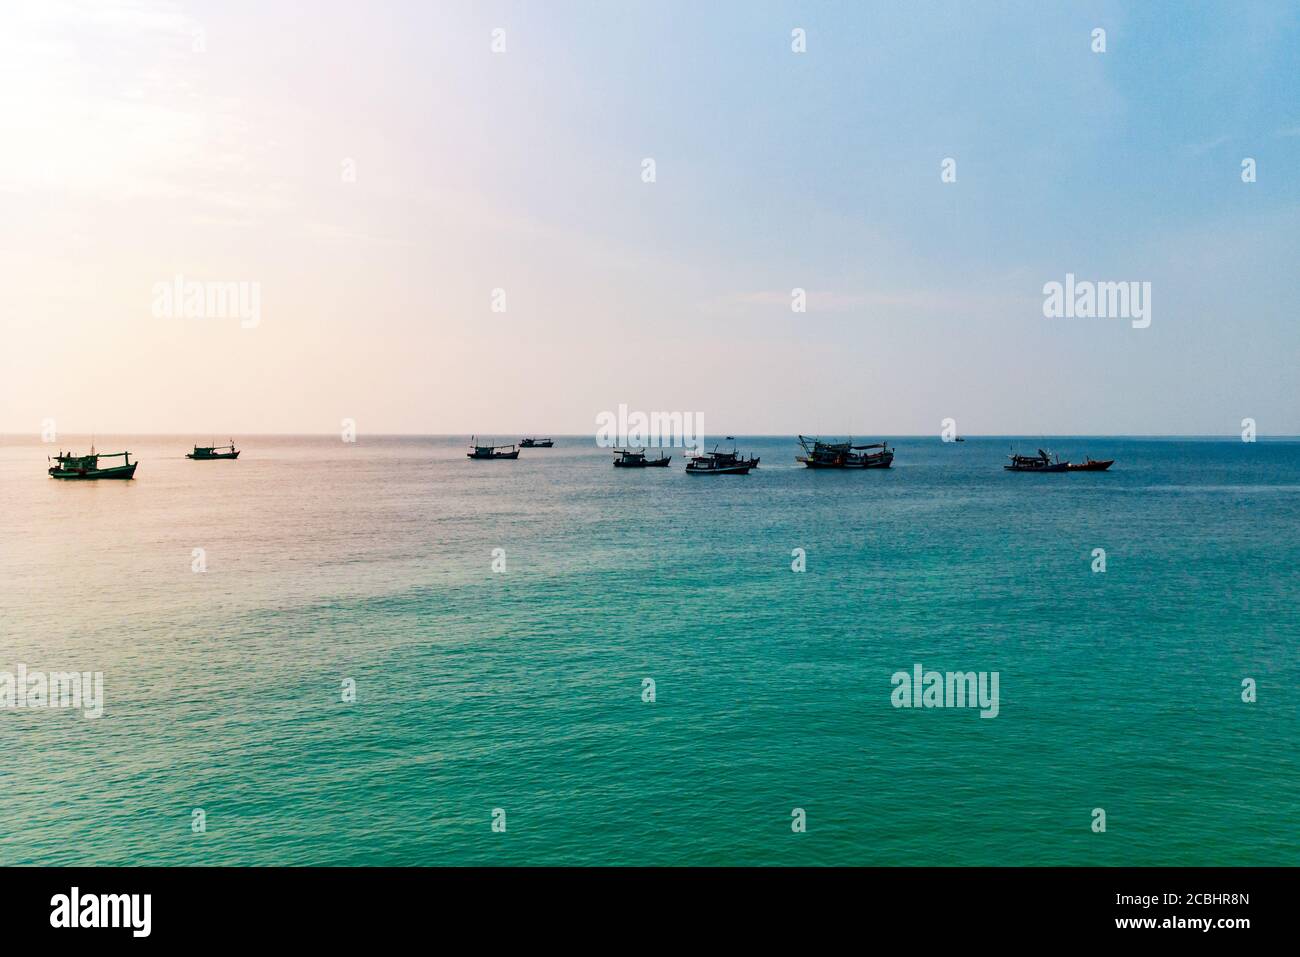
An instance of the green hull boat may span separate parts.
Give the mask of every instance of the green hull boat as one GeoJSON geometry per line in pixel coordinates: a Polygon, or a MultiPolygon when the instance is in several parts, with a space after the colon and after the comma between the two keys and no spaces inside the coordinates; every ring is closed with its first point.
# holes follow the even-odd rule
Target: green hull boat
{"type": "Polygon", "coordinates": [[[90,454],[82,456],[61,453],[52,459],[54,463],[47,471],[52,478],[80,480],[115,479],[132,479],[138,464],[129,460],[129,452],[115,453],[96,453],[92,446],[90,454]],[[123,465],[102,468],[99,465],[99,458],[123,458],[123,465]]]}
{"type": "Polygon", "coordinates": [[[238,458],[240,451],[236,449],[232,440],[227,446],[211,446],[205,447],[196,445],[191,453],[186,454],[187,458],[193,460],[233,460],[238,458]]]}

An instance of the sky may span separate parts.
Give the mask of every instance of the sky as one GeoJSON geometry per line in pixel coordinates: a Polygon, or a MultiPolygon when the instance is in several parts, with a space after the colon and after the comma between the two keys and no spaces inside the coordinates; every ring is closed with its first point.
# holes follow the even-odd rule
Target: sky
{"type": "Polygon", "coordinates": [[[1292,3],[770,3],[210,2],[7,0],[0,12],[0,432],[34,434],[51,418],[61,433],[336,433],[345,417],[368,433],[583,434],[618,407],[698,413],[708,434],[936,435],[947,417],[965,434],[1237,434],[1249,416],[1263,435],[1300,435],[1300,5],[1292,3]],[[1043,316],[1045,283],[1078,280],[1151,283],[1151,322],[1043,316]],[[170,315],[157,297],[178,278],[256,290],[257,317],[170,315]],[[1256,181],[1242,182],[1243,159],[1255,160],[1256,181]],[[792,290],[805,290],[806,312],[792,310],[792,290]],[[792,51],[793,30],[804,30],[806,52],[792,51]]]}

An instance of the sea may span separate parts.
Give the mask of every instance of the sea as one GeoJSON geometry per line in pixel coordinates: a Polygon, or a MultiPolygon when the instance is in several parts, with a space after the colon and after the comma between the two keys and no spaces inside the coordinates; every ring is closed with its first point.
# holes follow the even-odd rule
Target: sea
{"type": "MultiPolygon", "coordinates": [[[[0,865],[1299,865],[1300,439],[1050,437],[898,438],[892,470],[812,472],[796,464],[796,437],[737,437],[762,463],[748,476],[686,476],[680,449],[668,469],[619,470],[591,436],[563,438],[511,461],[468,461],[465,436],[361,436],[349,443],[336,436],[244,436],[239,461],[187,461],[195,436],[96,436],[100,450],[129,449],[140,465],[133,481],[68,482],[46,477],[48,446],[35,437],[0,437],[0,674],[74,672],[102,676],[101,712],[11,699],[0,711],[0,865]],[[1009,451],[1116,460],[1108,473],[1015,474],[1001,468],[1009,451]],[[947,673],[997,675],[996,709],[947,695],[947,673]],[[934,707],[897,690],[917,671],[941,676],[934,707]]],[[[86,448],[91,437],[61,437],[63,447],[86,448]]]]}

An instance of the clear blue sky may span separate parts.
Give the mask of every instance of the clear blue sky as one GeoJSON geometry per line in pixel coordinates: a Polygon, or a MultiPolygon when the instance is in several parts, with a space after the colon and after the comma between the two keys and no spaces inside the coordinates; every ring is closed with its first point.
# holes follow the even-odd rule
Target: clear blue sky
{"type": "Polygon", "coordinates": [[[0,160],[0,277],[6,285],[0,428],[32,433],[51,415],[64,431],[331,431],[348,415],[365,431],[593,433],[596,413],[619,407],[703,412],[708,432],[932,434],[949,415],[964,433],[1235,433],[1248,415],[1264,434],[1300,434],[1300,5],[1289,3],[659,3],[328,3],[112,4],[20,4],[0,12],[0,104],[12,134],[0,160]],[[149,315],[151,285],[176,276],[261,283],[261,323],[161,320],[149,315]],[[1082,279],[1152,282],[1152,323],[1044,319],[1042,285],[1070,272],[1082,279]],[[808,312],[790,312],[791,288],[808,290],[808,312]],[[807,30],[807,53],[790,52],[792,28],[807,30]],[[944,157],[957,159],[957,183],[939,181],[944,157]],[[1257,160],[1258,182],[1241,182],[1242,158],[1257,160]],[[657,182],[641,182],[642,158],[655,159],[657,182]],[[489,309],[495,287],[506,289],[507,312],[489,309]],[[1105,54],[1090,50],[1095,27],[1107,30],[1105,54]],[[506,53],[489,49],[496,28],[505,29],[506,53]],[[342,161],[355,162],[356,182],[341,182],[342,161]]]}

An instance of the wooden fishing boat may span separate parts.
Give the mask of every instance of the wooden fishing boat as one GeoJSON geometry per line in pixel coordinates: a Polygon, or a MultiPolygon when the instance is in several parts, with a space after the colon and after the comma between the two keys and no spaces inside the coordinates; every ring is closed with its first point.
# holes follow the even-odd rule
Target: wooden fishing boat
{"type": "Polygon", "coordinates": [[[662,455],[655,459],[647,459],[645,448],[637,449],[614,449],[617,456],[612,464],[616,467],[627,468],[662,467],[667,467],[672,457],[662,455]]]}
{"type": "Polygon", "coordinates": [[[854,445],[850,442],[838,443],[829,443],[799,435],[799,442],[807,454],[795,457],[797,461],[813,469],[854,469],[889,468],[894,458],[894,451],[884,442],[861,445],[854,445]]]}
{"type": "Polygon", "coordinates": [[[233,460],[238,458],[240,451],[236,449],[232,439],[227,446],[210,446],[206,447],[195,445],[192,453],[187,453],[186,457],[193,460],[233,460]]]}
{"type": "Polygon", "coordinates": [[[691,458],[686,464],[686,473],[693,475],[746,474],[759,463],[759,457],[742,458],[736,450],[723,451],[716,448],[713,452],[691,458]]]}
{"type": "Polygon", "coordinates": [[[51,460],[55,463],[48,470],[50,477],[64,479],[132,479],[139,462],[131,462],[129,458],[130,452],[110,453],[97,453],[92,445],[90,453],[84,456],[76,456],[61,452],[51,460]],[[98,461],[102,458],[119,458],[123,458],[123,464],[101,468],[98,461]]]}
{"type": "Polygon", "coordinates": [[[520,449],[513,444],[497,446],[477,444],[476,439],[472,437],[470,449],[466,456],[471,459],[518,459],[520,449]]]}
{"type": "Polygon", "coordinates": [[[1093,460],[1087,457],[1083,463],[1069,464],[1069,471],[1106,471],[1114,462],[1114,460],[1093,460]]]}
{"type": "Polygon", "coordinates": [[[716,457],[723,460],[740,463],[748,462],[751,468],[755,468],[759,465],[760,459],[758,456],[751,456],[747,459],[741,459],[736,450],[735,442],[736,440],[734,436],[726,436],[725,440],[734,443],[731,451],[720,450],[717,445],[711,454],[716,457]]]}
{"type": "Polygon", "coordinates": [[[1061,462],[1058,455],[1054,461],[1045,450],[1039,449],[1037,456],[1026,456],[1015,454],[1010,454],[1011,463],[1003,466],[1005,470],[1021,472],[1065,472],[1070,470],[1069,461],[1061,462]]]}
{"type": "Polygon", "coordinates": [[[523,438],[519,443],[520,448],[550,448],[555,444],[551,438],[523,438]]]}

